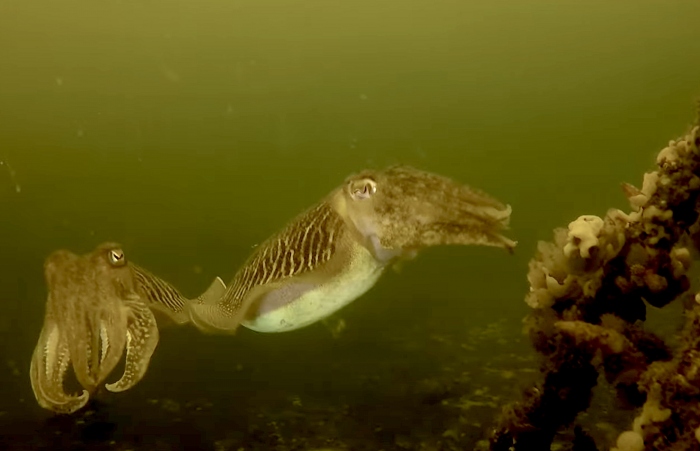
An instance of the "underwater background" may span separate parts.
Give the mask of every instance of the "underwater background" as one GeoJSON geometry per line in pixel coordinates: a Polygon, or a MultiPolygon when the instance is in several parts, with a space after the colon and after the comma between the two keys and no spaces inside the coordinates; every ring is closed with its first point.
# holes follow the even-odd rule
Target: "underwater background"
{"type": "MultiPolygon", "coordinates": [[[[170,1],[0,1],[0,449],[228,450],[347,449],[471,449],[482,446],[497,411],[537,375],[538,361],[522,331],[527,265],[539,240],[550,240],[552,232],[582,214],[604,214],[609,207],[628,208],[619,183],[639,184],[661,147],[684,132],[695,115],[695,100],[700,94],[700,1],[419,0],[391,1],[250,0],[170,1]],[[189,297],[200,293],[217,274],[227,282],[255,246],[341,183],[351,172],[403,163],[451,177],[488,192],[513,207],[510,237],[519,241],[515,254],[477,246],[433,248],[379,280],[378,286],[325,322],[284,334],[261,334],[243,328],[234,336],[206,336],[189,326],[165,328],[144,380],[126,393],[104,395],[97,406],[70,416],[56,416],[36,405],[29,382],[28,365],[42,325],[46,295],[42,264],[49,252],[61,248],[84,254],[103,241],[119,241],[131,259],[178,286],[189,297]]],[[[605,417],[605,394],[598,398],[600,417],[588,419],[597,440],[611,440],[632,417],[605,417]]],[[[661,317],[657,326],[673,330],[661,317]]]]}

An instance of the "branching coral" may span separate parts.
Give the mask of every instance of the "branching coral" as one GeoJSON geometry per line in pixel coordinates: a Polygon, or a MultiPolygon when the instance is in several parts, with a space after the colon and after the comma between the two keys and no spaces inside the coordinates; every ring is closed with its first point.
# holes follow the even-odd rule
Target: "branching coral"
{"type": "MultiPolygon", "coordinates": [[[[568,229],[555,229],[553,242],[541,242],[529,266],[530,291],[525,300],[534,311],[525,319],[526,329],[535,347],[544,357],[542,382],[526,391],[521,401],[505,407],[491,438],[491,450],[548,450],[557,430],[573,423],[578,413],[589,408],[592,391],[601,373],[630,404],[642,407],[630,430],[622,433],[614,446],[619,451],[687,449],[700,447],[700,302],[686,302],[687,323],[681,335],[681,345],[671,350],[661,338],[643,329],[648,304],[660,308],[689,292],[690,284],[687,274],[694,254],[700,243],[700,122],[680,139],[673,141],[657,155],[657,170],[645,174],[641,190],[627,183],[622,186],[633,210],[628,213],[611,208],[603,218],[589,215],[582,216],[569,224],[568,229]]],[[[590,440],[582,440],[586,449],[595,449],[590,440]]]]}

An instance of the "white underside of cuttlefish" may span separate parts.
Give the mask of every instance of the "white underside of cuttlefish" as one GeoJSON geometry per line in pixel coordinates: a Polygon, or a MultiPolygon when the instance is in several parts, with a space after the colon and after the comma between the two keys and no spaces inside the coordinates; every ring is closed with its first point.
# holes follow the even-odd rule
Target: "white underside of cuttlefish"
{"type": "Polygon", "coordinates": [[[375,285],[387,267],[401,260],[415,257],[422,248],[444,245],[478,245],[498,247],[511,251],[517,244],[500,233],[508,227],[511,208],[485,193],[439,175],[404,166],[398,166],[379,171],[364,171],[350,177],[315,206],[299,215],[279,232],[258,246],[227,287],[221,282],[189,305],[190,321],[201,330],[210,333],[233,333],[239,325],[261,332],[284,332],[307,326],[327,317],[361,296],[375,285]]]}
{"type": "Polygon", "coordinates": [[[240,325],[258,332],[283,332],[295,330],[312,324],[331,315],[361,296],[374,286],[386,268],[386,264],[379,261],[363,246],[355,246],[352,250],[353,256],[348,259],[343,271],[325,279],[322,283],[313,283],[310,277],[286,284],[282,287],[271,291],[261,298],[257,312],[242,321],[240,325]]]}
{"type": "Polygon", "coordinates": [[[45,265],[48,294],[44,324],[32,357],[30,372],[31,385],[38,403],[43,407],[58,413],[71,413],[83,407],[88,401],[91,394],[104,384],[107,390],[114,392],[124,391],[136,384],[144,375],[159,339],[159,334],[155,318],[148,306],[146,299],[135,280],[133,269],[128,265],[115,244],[105,243],[90,254],[79,256],[66,251],[57,251],[47,258],[45,265]],[[82,388],[80,393],[67,393],[65,386],[69,367],[82,388]],[[125,360],[124,373],[116,382],[104,383],[123,356],[125,360]]]}

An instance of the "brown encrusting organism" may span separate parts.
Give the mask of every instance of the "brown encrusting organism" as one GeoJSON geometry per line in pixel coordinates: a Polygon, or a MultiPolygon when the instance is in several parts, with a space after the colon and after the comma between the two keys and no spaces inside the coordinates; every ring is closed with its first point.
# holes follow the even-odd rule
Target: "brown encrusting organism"
{"type": "Polygon", "coordinates": [[[548,450],[557,431],[572,424],[579,413],[588,409],[593,389],[602,373],[626,403],[640,410],[627,431],[621,431],[616,443],[594,444],[588,439],[585,445],[574,444],[574,449],[609,449],[626,451],[700,449],[700,298],[690,293],[689,268],[700,243],[700,121],[683,137],[670,143],[657,155],[657,170],[645,174],[641,189],[625,183],[622,187],[633,211],[609,210],[603,218],[591,215],[581,216],[563,229],[555,229],[553,242],[539,242],[536,255],[529,264],[530,291],[525,300],[534,311],[525,319],[525,327],[536,349],[543,357],[541,382],[525,391],[522,400],[504,408],[490,439],[491,450],[548,450]],[[685,298],[686,324],[679,336],[680,344],[672,347],[661,338],[644,329],[648,304],[659,309],[680,298],[685,298]]]}

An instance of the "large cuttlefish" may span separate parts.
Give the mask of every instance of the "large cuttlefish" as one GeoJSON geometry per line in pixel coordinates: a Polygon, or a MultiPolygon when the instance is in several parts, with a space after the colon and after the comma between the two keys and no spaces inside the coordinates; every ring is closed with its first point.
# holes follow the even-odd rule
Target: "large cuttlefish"
{"type": "Polygon", "coordinates": [[[127,261],[119,245],[112,243],[102,243],[91,253],[80,256],[65,250],[56,251],[46,259],[44,267],[48,293],[44,322],[30,365],[30,380],[36,399],[42,407],[60,413],[71,413],[83,407],[90,396],[106,379],[126,352],[124,373],[119,380],[105,385],[109,391],[118,392],[129,389],[143,377],[159,339],[159,331],[151,309],[165,313],[179,324],[189,321],[185,306],[188,301],[172,286],[145,270],[127,261]],[[66,372],[71,364],[75,375],[83,389],[81,394],[67,394],[64,388],[66,372]]]}
{"type": "Polygon", "coordinates": [[[374,285],[386,268],[401,259],[413,258],[420,249],[440,245],[482,245],[500,247],[511,251],[517,244],[499,233],[508,227],[511,208],[483,192],[458,183],[446,177],[405,166],[396,166],[380,171],[366,170],[350,177],[316,205],[299,215],[278,233],[260,245],[236,274],[226,289],[223,284],[215,285],[189,305],[190,319],[200,330],[212,333],[234,332],[239,324],[259,332],[284,332],[307,326],[330,315],[362,295],[374,285]]]}

